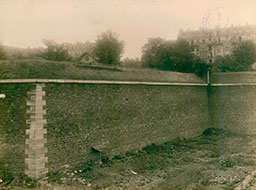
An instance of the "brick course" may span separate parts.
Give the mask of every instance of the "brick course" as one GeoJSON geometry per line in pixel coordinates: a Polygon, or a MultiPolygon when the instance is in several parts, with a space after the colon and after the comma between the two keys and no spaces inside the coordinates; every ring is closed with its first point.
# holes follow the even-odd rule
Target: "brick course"
{"type": "Polygon", "coordinates": [[[25,172],[26,175],[32,178],[38,179],[43,177],[47,174],[48,170],[46,167],[46,163],[49,161],[45,154],[49,151],[45,145],[47,143],[47,139],[45,136],[47,133],[47,129],[43,127],[48,123],[44,117],[45,113],[43,106],[45,106],[47,101],[43,100],[45,93],[43,90],[44,84],[37,84],[35,89],[27,94],[31,97],[27,102],[27,106],[29,106],[27,113],[29,116],[26,121],[27,124],[29,124],[30,128],[26,130],[26,134],[28,134],[28,138],[25,141],[26,146],[25,153],[28,156],[25,160],[26,167],[25,172]]]}
{"type": "Polygon", "coordinates": [[[48,148],[49,170],[54,171],[58,169],[60,165],[76,163],[88,159],[88,154],[91,150],[91,146],[104,150],[107,155],[111,156],[133,150],[137,150],[152,143],[162,143],[169,140],[177,138],[187,138],[201,134],[204,129],[208,126],[207,92],[205,87],[164,86],[126,85],[95,85],[73,84],[48,84],[45,89],[46,91],[46,102],[48,134],[48,148]]]}

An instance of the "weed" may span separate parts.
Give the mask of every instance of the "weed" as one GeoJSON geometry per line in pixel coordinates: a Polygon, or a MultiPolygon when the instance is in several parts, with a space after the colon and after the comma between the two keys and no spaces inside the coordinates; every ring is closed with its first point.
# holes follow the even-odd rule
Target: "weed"
{"type": "Polygon", "coordinates": [[[206,128],[208,129],[204,130],[203,135],[206,136],[211,136],[215,135],[218,136],[226,134],[226,131],[222,129],[218,128],[206,128]]]}

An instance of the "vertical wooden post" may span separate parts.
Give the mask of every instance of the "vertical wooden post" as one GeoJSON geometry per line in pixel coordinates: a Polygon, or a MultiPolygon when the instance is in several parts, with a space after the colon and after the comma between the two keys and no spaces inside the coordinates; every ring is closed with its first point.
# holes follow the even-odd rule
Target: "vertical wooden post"
{"type": "Polygon", "coordinates": [[[206,81],[209,86],[210,82],[210,68],[212,67],[208,66],[207,71],[207,79],[206,80],[208,81],[206,81]]]}

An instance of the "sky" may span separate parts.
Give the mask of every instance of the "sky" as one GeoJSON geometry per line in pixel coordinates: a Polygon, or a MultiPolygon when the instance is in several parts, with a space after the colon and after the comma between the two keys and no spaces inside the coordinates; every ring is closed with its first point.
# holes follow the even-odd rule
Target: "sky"
{"type": "Polygon", "coordinates": [[[112,30],[118,34],[120,40],[123,40],[125,44],[125,51],[123,57],[128,57],[133,58],[141,56],[141,47],[146,43],[148,38],[159,37],[169,40],[176,40],[180,28],[187,30],[197,30],[201,27],[212,28],[219,24],[222,28],[232,25],[243,25],[247,24],[256,25],[256,0],[0,0],[0,42],[6,45],[18,47],[28,47],[35,48],[43,45],[41,41],[43,38],[52,39],[59,43],[68,42],[72,43],[89,41],[94,42],[99,34],[108,30],[112,30]]]}

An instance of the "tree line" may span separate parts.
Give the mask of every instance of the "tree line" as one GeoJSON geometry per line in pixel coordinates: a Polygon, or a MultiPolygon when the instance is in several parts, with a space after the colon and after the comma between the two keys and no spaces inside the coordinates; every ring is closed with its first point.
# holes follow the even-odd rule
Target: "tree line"
{"type": "Polygon", "coordinates": [[[97,38],[96,43],[91,43],[87,42],[85,43],[67,44],[69,43],[58,44],[52,40],[47,40],[45,39],[42,41],[46,48],[41,48],[39,51],[39,55],[44,58],[48,60],[61,61],[70,61],[74,58],[76,58],[86,52],[90,54],[97,59],[97,61],[104,64],[113,65],[117,65],[121,63],[121,57],[124,51],[124,42],[118,39],[118,35],[112,31],[108,31],[100,34],[97,38]],[[75,54],[77,56],[71,56],[75,54]]]}
{"type": "Polygon", "coordinates": [[[220,56],[216,57],[215,61],[212,65],[212,69],[210,69],[214,72],[225,72],[248,71],[252,69],[252,65],[256,62],[256,47],[254,43],[250,40],[248,41],[243,41],[236,44],[232,44],[234,45],[234,47],[231,54],[230,55],[220,56]]]}
{"type": "Polygon", "coordinates": [[[208,64],[197,56],[192,53],[191,48],[188,42],[184,40],[170,41],[165,40],[161,38],[152,38],[142,47],[142,54],[141,61],[143,66],[157,69],[175,71],[189,73],[194,73],[200,76],[204,75],[206,70],[209,68],[214,72],[229,72],[244,71],[248,71],[252,69],[252,65],[256,62],[256,48],[255,44],[251,40],[238,42],[233,44],[233,48],[231,54],[223,56],[217,56],[213,63],[208,64]]]}
{"type": "Polygon", "coordinates": [[[207,64],[198,57],[191,53],[190,47],[187,41],[183,40],[171,41],[165,40],[161,38],[151,38],[142,48],[142,55],[141,60],[143,68],[144,67],[154,68],[162,70],[175,71],[189,73],[194,73],[201,76],[205,73],[208,67],[207,64]]]}
{"type": "MultiPolygon", "coordinates": [[[[123,60],[123,63],[138,67],[139,66],[156,69],[189,73],[194,73],[202,77],[210,66],[213,72],[243,71],[247,71],[251,69],[251,65],[256,61],[256,45],[251,41],[243,41],[233,44],[233,49],[231,55],[220,56],[216,57],[214,63],[208,64],[197,56],[192,53],[190,45],[187,41],[179,39],[175,41],[166,40],[161,38],[149,38],[147,43],[142,48],[142,55],[140,59],[135,59],[127,58],[123,60]]],[[[67,43],[59,44],[52,40],[41,40],[46,47],[47,48],[39,48],[36,55],[45,58],[43,59],[58,61],[72,61],[76,57],[86,51],[96,58],[99,63],[110,65],[118,65],[122,63],[121,58],[124,51],[124,42],[120,40],[117,34],[111,31],[107,31],[99,35],[95,43],[90,42],[73,44],[67,43]]],[[[0,60],[6,59],[7,57],[5,53],[4,48],[0,45],[0,60]]]]}

